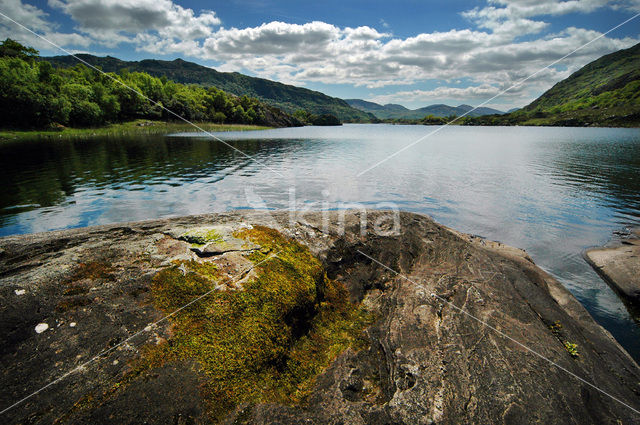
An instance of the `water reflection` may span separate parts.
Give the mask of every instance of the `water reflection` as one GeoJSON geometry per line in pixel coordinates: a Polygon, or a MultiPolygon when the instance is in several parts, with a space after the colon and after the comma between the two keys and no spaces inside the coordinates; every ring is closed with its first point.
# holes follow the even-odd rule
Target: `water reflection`
{"type": "Polygon", "coordinates": [[[335,128],[304,128],[220,134],[234,146],[280,173],[274,173],[229,147],[191,133],[172,137],[152,136],[63,141],[34,141],[0,144],[0,235],[23,233],[114,222],[245,208],[263,201],[270,208],[288,208],[295,197],[296,207],[339,207],[355,202],[374,207],[382,202],[392,202],[401,209],[427,213],[446,225],[525,248],[539,265],[560,279],[589,310],[636,358],[640,358],[640,334],[625,306],[581,258],[582,249],[608,241],[613,231],[628,225],[640,225],[640,131],[631,129],[483,128],[449,127],[358,178],[358,173],[432,130],[421,126],[352,125],[335,128]]]}

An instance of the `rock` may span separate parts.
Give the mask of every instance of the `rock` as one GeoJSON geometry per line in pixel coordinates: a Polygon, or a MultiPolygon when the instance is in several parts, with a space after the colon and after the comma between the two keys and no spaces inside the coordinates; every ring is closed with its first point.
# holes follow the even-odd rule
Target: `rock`
{"type": "Polygon", "coordinates": [[[254,243],[235,238],[227,238],[222,240],[212,241],[206,244],[200,249],[196,248],[192,249],[197,253],[204,256],[218,255],[234,251],[252,251],[260,249],[260,246],[254,243]]]}
{"type": "Polygon", "coordinates": [[[45,332],[47,329],[48,331],[49,325],[46,323],[39,323],[39,324],[35,326],[35,332],[38,334],[45,332]]]}
{"type": "Polygon", "coordinates": [[[612,243],[605,247],[590,249],[585,252],[585,259],[598,273],[608,283],[626,300],[639,305],[640,303],[640,230],[636,229],[629,234],[627,234],[627,238],[612,243]]]}
{"type": "MultiPolygon", "coordinates": [[[[145,363],[146,370],[133,369],[139,360],[160,341],[174,344],[179,326],[154,307],[154,281],[180,260],[187,274],[173,273],[178,283],[204,282],[201,278],[188,280],[201,265],[216,261],[215,270],[234,276],[255,252],[227,252],[215,258],[202,258],[191,250],[191,242],[178,238],[190,229],[251,223],[275,228],[307,247],[324,267],[323,275],[346,286],[345,296],[374,315],[362,335],[362,343],[333,354],[327,367],[318,370],[307,393],[295,402],[284,389],[276,387],[270,396],[226,408],[221,423],[350,424],[458,424],[462,423],[531,424],[597,424],[638,423],[640,403],[640,367],[561,284],[533,264],[524,251],[452,231],[421,215],[400,213],[400,235],[381,235],[368,228],[362,233],[360,212],[306,213],[303,221],[289,223],[289,212],[271,214],[244,212],[167,219],[136,223],[134,233],[125,231],[122,224],[3,238],[0,247],[6,253],[0,260],[0,379],[3,385],[0,410],[31,394],[106,349],[113,350],[4,413],[2,423],[211,423],[204,363],[176,359],[145,363]],[[45,340],[25,331],[46,320],[83,322],[82,328],[60,327],[45,340]],[[8,295],[18,285],[28,288],[31,296],[18,298],[8,295]],[[329,214],[329,227],[323,232],[323,214],[329,214]],[[89,299],[81,288],[96,287],[89,299]],[[60,363],[68,367],[42,367],[60,363]]],[[[295,319],[291,324],[300,339],[309,331],[295,319]]],[[[367,220],[373,224],[387,213],[367,211],[367,220]]],[[[246,351],[259,352],[261,344],[246,342],[246,351]]]]}
{"type": "Polygon", "coordinates": [[[20,296],[25,294],[26,292],[26,290],[22,289],[18,289],[14,290],[15,295],[20,296]]]}
{"type": "Polygon", "coordinates": [[[234,251],[251,251],[260,249],[260,246],[254,243],[237,238],[233,236],[235,232],[243,228],[250,228],[245,225],[221,225],[193,228],[181,234],[178,238],[187,242],[191,243],[191,249],[200,256],[212,256],[234,251]]]}

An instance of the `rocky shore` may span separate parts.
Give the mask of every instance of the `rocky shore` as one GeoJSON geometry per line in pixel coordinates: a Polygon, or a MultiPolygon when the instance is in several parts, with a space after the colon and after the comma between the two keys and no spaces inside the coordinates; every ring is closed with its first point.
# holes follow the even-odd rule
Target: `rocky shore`
{"type": "Polygon", "coordinates": [[[640,367],[558,282],[536,266],[523,251],[450,230],[421,215],[400,213],[396,229],[385,217],[386,212],[367,212],[367,226],[362,212],[309,213],[292,221],[288,212],[265,214],[248,212],[187,217],[0,238],[0,406],[2,423],[48,424],[52,423],[263,424],[625,424],[640,423],[640,367]]]}
{"type": "Polygon", "coordinates": [[[640,229],[634,229],[627,237],[603,247],[590,249],[585,252],[585,258],[590,265],[623,297],[628,301],[636,305],[640,305],[640,229]]]}

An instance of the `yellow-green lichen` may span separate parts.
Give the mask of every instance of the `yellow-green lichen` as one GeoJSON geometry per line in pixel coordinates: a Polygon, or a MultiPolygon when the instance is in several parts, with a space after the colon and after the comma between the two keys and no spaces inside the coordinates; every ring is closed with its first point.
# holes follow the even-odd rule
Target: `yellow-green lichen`
{"type": "MultiPolygon", "coordinates": [[[[262,249],[246,256],[255,266],[255,276],[245,280],[241,291],[215,291],[171,318],[173,335],[168,342],[152,348],[146,356],[168,360],[198,360],[205,375],[203,393],[209,404],[211,417],[215,420],[242,403],[274,402],[295,403],[302,401],[309,392],[315,378],[341,352],[349,346],[362,347],[365,343],[361,336],[364,328],[372,322],[372,316],[357,305],[351,304],[345,286],[327,278],[320,262],[302,245],[269,228],[256,227],[235,232],[235,237],[260,245],[262,249]],[[276,257],[267,259],[267,252],[278,253],[276,257]]],[[[155,277],[152,287],[155,305],[166,313],[172,312],[197,297],[210,291],[224,281],[214,263],[182,262],[164,270],[155,277]]],[[[144,370],[150,364],[141,360],[144,370]]]]}
{"type": "Polygon", "coordinates": [[[562,324],[558,321],[557,321],[552,324],[548,326],[552,333],[557,336],[560,335],[561,329],[562,331],[562,324]]]}
{"type": "Polygon", "coordinates": [[[197,228],[195,229],[191,229],[180,236],[180,240],[181,239],[197,247],[201,247],[205,245],[210,242],[216,241],[222,239],[222,235],[214,228],[197,228]]]}
{"type": "Polygon", "coordinates": [[[566,350],[571,356],[575,358],[579,357],[578,347],[577,344],[569,342],[570,341],[564,341],[564,345],[566,350]]]}
{"type": "Polygon", "coordinates": [[[571,342],[564,339],[563,326],[558,320],[552,324],[548,326],[552,333],[563,345],[566,351],[574,358],[579,357],[578,346],[577,344],[571,342]]]}

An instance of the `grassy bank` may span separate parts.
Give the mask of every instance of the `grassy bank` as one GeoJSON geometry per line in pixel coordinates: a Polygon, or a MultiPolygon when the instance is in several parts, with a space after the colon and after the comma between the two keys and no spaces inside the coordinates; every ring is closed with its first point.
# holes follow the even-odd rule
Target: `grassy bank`
{"type": "MultiPolygon", "coordinates": [[[[137,135],[166,134],[178,132],[196,132],[200,130],[191,125],[186,123],[143,120],[136,120],[128,122],[115,124],[111,124],[107,126],[95,128],[63,128],[59,130],[28,130],[24,131],[16,130],[0,130],[0,140],[8,140],[38,138],[59,138],[104,136],[137,135]]],[[[244,131],[268,129],[272,127],[238,124],[196,123],[197,126],[206,131],[216,132],[231,131],[244,131]]]]}

